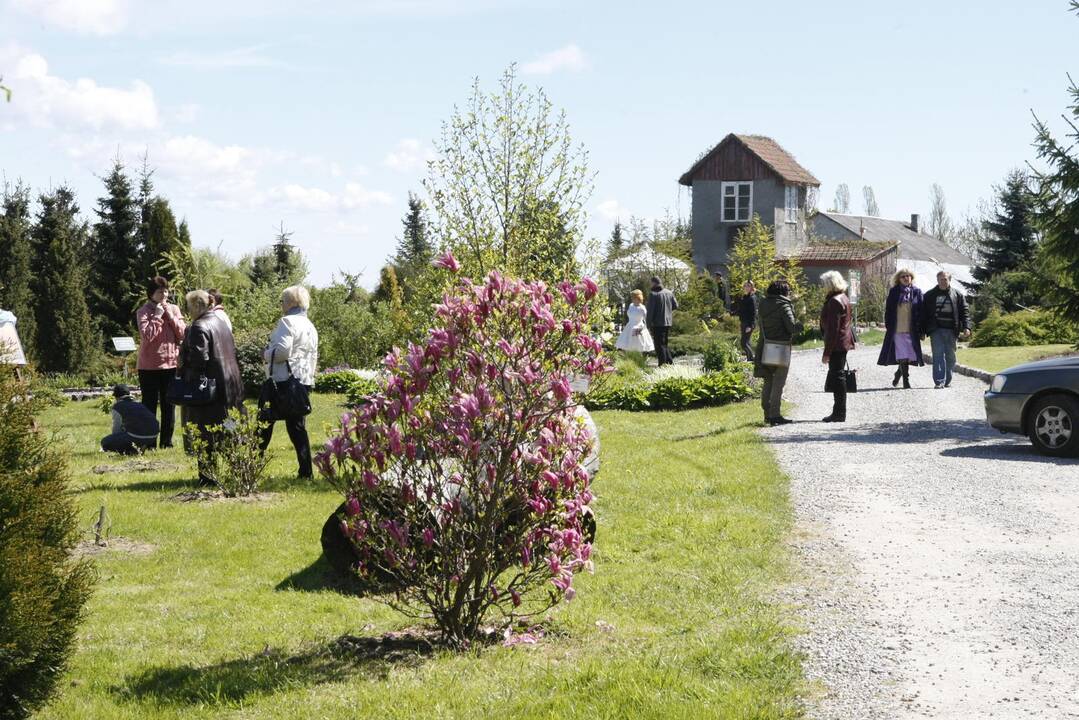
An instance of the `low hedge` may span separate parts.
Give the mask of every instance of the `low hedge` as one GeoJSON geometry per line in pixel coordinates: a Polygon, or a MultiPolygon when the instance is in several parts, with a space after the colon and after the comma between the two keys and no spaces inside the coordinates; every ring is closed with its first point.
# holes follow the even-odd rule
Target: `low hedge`
{"type": "Polygon", "coordinates": [[[716,372],[708,372],[698,377],[670,377],[658,381],[597,387],[583,396],[581,400],[588,410],[614,409],[632,411],[655,410],[679,410],[697,407],[718,406],[745,399],[753,395],[753,390],[747,381],[746,375],[738,368],[716,372]]]}
{"type": "Polygon", "coordinates": [[[347,393],[356,382],[363,379],[353,370],[345,369],[321,373],[316,376],[314,384],[314,392],[319,393],[332,393],[343,394],[347,393]]]}
{"type": "Polygon", "coordinates": [[[1038,345],[1075,343],[1079,338],[1079,326],[1062,318],[1047,310],[1039,309],[1030,309],[1002,315],[999,311],[992,312],[977,328],[970,343],[970,347],[1029,346],[1038,345]]]}
{"type": "Polygon", "coordinates": [[[346,392],[347,400],[347,404],[352,406],[361,405],[367,402],[368,397],[376,392],[380,389],[380,385],[377,380],[357,376],[355,380],[346,392]]]}

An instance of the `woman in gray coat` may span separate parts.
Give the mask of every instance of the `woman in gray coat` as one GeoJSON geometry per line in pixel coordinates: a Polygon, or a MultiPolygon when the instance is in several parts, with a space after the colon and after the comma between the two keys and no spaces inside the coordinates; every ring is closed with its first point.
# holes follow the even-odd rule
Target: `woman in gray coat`
{"type": "Polygon", "coordinates": [[[764,380],[761,400],[765,421],[772,426],[793,422],[783,417],[781,413],[782,394],[788,374],[789,368],[761,365],[761,360],[764,340],[782,342],[790,342],[798,329],[790,296],[790,287],[786,281],[774,281],[768,286],[765,297],[760,301],[758,309],[758,322],[761,332],[756,349],[754,375],[764,380]]]}

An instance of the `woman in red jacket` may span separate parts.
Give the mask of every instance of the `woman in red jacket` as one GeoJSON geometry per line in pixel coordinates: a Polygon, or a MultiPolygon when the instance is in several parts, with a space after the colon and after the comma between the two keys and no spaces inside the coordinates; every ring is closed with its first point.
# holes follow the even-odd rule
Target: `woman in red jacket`
{"type": "Polygon", "coordinates": [[[186,325],[177,305],[168,303],[169,291],[168,283],[165,278],[157,276],[148,283],[147,290],[148,301],[139,308],[136,314],[140,338],[137,365],[142,403],[155,415],[159,404],[161,408],[160,430],[158,448],[171,448],[174,429],[174,406],[167,400],[166,395],[170,380],[176,373],[180,345],[184,338],[186,325]]]}
{"type": "Polygon", "coordinates": [[[828,365],[828,373],[825,388],[833,393],[833,408],[831,414],[823,419],[824,422],[846,422],[846,380],[845,373],[847,353],[855,348],[851,324],[851,309],[849,299],[845,293],[848,283],[838,271],[830,271],[821,275],[821,282],[827,295],[820,317],[820,326],[824,339],[824,346],[822,362],[828,365]]]}

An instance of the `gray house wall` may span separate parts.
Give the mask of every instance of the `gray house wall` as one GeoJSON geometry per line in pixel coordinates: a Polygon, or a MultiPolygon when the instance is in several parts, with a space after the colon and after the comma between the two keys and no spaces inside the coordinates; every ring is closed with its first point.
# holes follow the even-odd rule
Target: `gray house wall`
{"type": "MultiPolygon", "coordinates": [[[[722,181],[694,180],[692,187],[692,211],[693,257],[696,266],[711,273],[719,271],[726,275],[730,251],[739,231],[746,222],[723,222],[722,217],[722,181]]],[[[762,223],[774,230],[777,255],[787,256],[806,245],[805,216],[806,187],[799,186],[798,223],[785,223],[785,183],[774,179],[753,179],[752,212],[760,216],[762,223]]]]}

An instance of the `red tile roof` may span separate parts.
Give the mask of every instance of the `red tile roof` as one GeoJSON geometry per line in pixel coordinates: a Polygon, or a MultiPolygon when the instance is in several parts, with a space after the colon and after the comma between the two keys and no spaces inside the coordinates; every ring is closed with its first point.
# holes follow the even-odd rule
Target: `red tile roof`
{"type": "Polygon", "coordinates": [[[814,244],[802,249],[795,258],[800,261],[822,261],[843,260],[868,261],[895,247],[897,243],[858,241],[814,244]]]}

